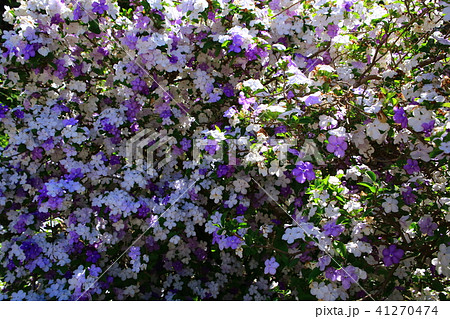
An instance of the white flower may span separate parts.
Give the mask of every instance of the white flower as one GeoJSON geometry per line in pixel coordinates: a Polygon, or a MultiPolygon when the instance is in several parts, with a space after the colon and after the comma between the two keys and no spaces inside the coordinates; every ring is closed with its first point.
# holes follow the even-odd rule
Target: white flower
{"type": "Polygon", "coordinates": [[[326,129],[326,128],[335,126],[338,124],[337,120],[330,116],[324,115],[323,114],[319,116],[319,127],[322,129],[326,129]]]}
{"type": "Polygon", "coordinates": [[[283,172],[284,171],[282,167],[279,166],[279,161],[277,160],[273,160],[271,163],[271,167],[269,169],[269,174],[272,175],[276,175],[277,177],[281,177],[280,176],[283,172]]]}
{"type": "Polygon", "coordinates": [[[260,89],[264,89],[264,87],[259,80],[251,79],[243,82],[243,86],[248,87],[253,91],[255,91],[260,89]]]}
{"type": "Polygon", "coordinates": [[[429,163],[430,159],[429,153],[431,153],[433,149],[431,146],[428,146],[424,144],[421,142],[417,142],[416,146],[416,150],[412,151],[411,154],[410,153],[412,159],[419,159],[429,163]]]}
{"type": "Polygon", "coordinates": [[[217,187],[211,191],[210,197],[212,200],[213,198],[215,203],[219,203],[219,202],[222,198],[222,192],[224,189],[224,187],[223,186],[219,186],[217,187]]]}
{"type": "Polygon", "coordinates": [[[444,153],[449,154],[450,152],[450,142],[444,142],[439,146],[439,150],[440,148],[443,152],[444,150],[444,153]]]}
{"type": "Polygon", "coordinates": [[[386,213],[394,212],[398,212],[398,202],[395,198],[389,197],[387,198],[386,198],[385,202],[382,203],[382,207],[383,207],[386,213]]]}
{"type": "Polygon", "coordinates": [[[246,131],[249,132],[253,132],[251,131],[258,132],[261,128],[262,127],[258,124],[249,124],[251,125],[247,126],[246,131]]]}
{"type": "Polygon", "coordinates": [[[181,238],[177,235],[176,235],[172,237],[169,241],[174,244],[177,245],[181,238]]]}
{"type": "Polygon", "coordinates": [[[382,123],[379,119],[375,119],[374,122],[368,124],[366,130],[367,136],[371,137],[373,139],[378,141],[382,138],[385,131],[389,130],[390,126],[386,123],[382,123]]]}
{"type": "Polygon", "coordinates": [[[304,231],[299,227],[295,227],[291,228],[288,228],[285,233],[282,237],[282,239],[287,241],[288,244],[292,244],[295,240],[296,239],[300,238],[304,239],[304,231]]]}
{"type": "Polygon", "coordinates": [[[408,124],[417,132],[422,132],[423,130],[422,124],[424,123],[428,123],[432,121],[432,117],[431,112],[424,108],[418,107],[413,110],[413,117],[408,118],[408,124]]]}
{"type": "Polygon", "coordinates": [[[325,208],[325,212],[328,217],[332,218],[336,218],[340,216],[339,209],[340,208],[333,205],[337,202],[333,201],[332,203],[325,208]]]}
{"type": "Polygon", "coordinates": [[[432,260],[432,264],[437,267],[436,268],[438,274],[443,274],[447,277],[450,277],[450,246],[446,246],[445,244],[440,244],[439,249],[438,256],[432,260]]]}
{"type": "Polygon", "coordinates": [[[331,283],[327,285],[323,282],[317,283],[318,282],[314,282],[310,285],[311,289],[311,291],[310,289],[311,294],[315,295],[317,299],[321,300],[332,301],[336,300],[339,296],[340,292],[338,288],[331,283]]]}
{"type": "Polygon", "coordinates": [[[234,181],[233,180],[233,185],[235,188],[236,193],[247,194],[247,189],[250,185],[243,179],[239,179],[234,181]]]}
{"type": "Polygon", "coordinates": [[[228,200],[224,202],[229,208],[232,208],[233,207],[238,203],[237,198],[237,194],[233,193],[229,198],[228,200]]]}
{"type": "Polygon", "coordinates": [[[351,243],[346,244],[347,251],[353,254],[354,256],[359,257],[360,257],[362,253],[369,253],[369,255],[372,251],[372,248],[370,244],[357,240],[359,241],[353,242],[349,242],[351,243]]]}

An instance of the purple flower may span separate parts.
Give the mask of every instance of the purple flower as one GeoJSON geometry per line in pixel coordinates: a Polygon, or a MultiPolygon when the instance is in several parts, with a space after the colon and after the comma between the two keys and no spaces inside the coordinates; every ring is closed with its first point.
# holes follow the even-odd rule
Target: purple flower
{"type": "Polygon", "coordinates": [[[131,82],[132,88],[134,91],[139,92],[143,94],[147,94],[149,90],[149,89],[145,81],[138,77],[131,82]]]}
{"type": "Polygon", "coordinates": [[[63,124],[64,126],[68,126],[70,125],[72,126],[77,124],[78,122],[79,121],[74,118],[69,118],[71,119],[65,119],[63,120],[63,124]]]}
{"type": "Polygon", "coordinates": [[[170,118],[172,115],[172,113],[170,109],[165,109],[167,110],[162,111],[160,115],[160,117],[164,119],[165,118],[170,118]]]}
{"type": "Polygon", "coordinates": [[[345,289],[349,289],[352,283],[356,283],[357,282],[359,278],[356,272],[356,268],[353,266],[347,266],[347,267],[339,269],[337,272],[337,280],[342,282],[343,288],[345,289]]]}
{"type": "Polygon", "coordinates": [[[14,114],[17,118],[22,119],[24,118],[24,112],[21,110],[18,110],[14,111],[14,114]]]}
{"type": "Polygon", "coordinates": [[[238,100],[238,103],[243,106],[243,107],[246,111],[250,106],[256,102],[256,99],[254,98],[246,98],[244,93],[242,92],[240,92],[238,100]]]}
{"type": "Polygon", "coordinates": [[[426,215],[421,218],[418,223],[421,232],[428,235],[428,236],[432,236],[434,235],[434,231],[438,228],[438,225],[434,222],[433,221],[432,217],[428,215],[426,215]]]}
{"type": "Polygon", "coordinates": [[[93,2],[92,5],[92,11],[93,13],[97,13],[101,15],[102,14],[108,10],[108,5],[106,5],[106,1],[105,0],[101,0],[98,2],[93,2]]]}
{"type": "Polygon", "coordinates": [[[343,5],[344,8],[347,12],[351,12],[352,11],[353,1],[345,1],[343,5]]]}
{"type": "Polygon", "coordinates": [[[325,236],[331,236],[336,237],[340,235],[345,229],[346,228],[342,225],[337,225],[335,220],[334,220],[327,223],[323,226],[325,236]]]}
{"type": "Polygon", "coordinates": [[[229,165],[219,165],[218,169],[217,169],[216,173],[218,177],[224,177],[228,178],[231,177],[235,170],[235,169],[233,166],[229,165]]]}
{"type": "Polygon", "coordinates": [[[394,114],[393,118],[395,122],[401,124],[402,128],[406,128],[408,124],[408,117],[407,119],[406,113],[402,107],[394,107],[394,114]]]}
{"type": "Polygon", "coordinates": [[[263,48],[259,48],[256,43],[253,43],[249,45],[245,53],[246,58],[250,61],[256,60],[258,57],[263,58],[268,56],[269,54],[263,48]]]}
{"type": "Polygon", "coordinates": [[[345,141],[345,137],[338,137],[333,135],[329,137],[328,142],[327,149],[328,151],[334,153],[338,158],[343,157],[348,146],[346,142],[345,141]]]}
{"type": "Polygon", "coordinates": [[[279,134],[286,133],[287,131],[287,127],[283,125],[280,126],[275,128],[274,132],[276,133],[274,134],[279,134]]]}
{"type": "Polygon", "coordinates": [[[318,96],[314,95],[310,95],[303,99],[303,100],[306,106],[310,106],[316,104],[320,104],[322,102],[320,98],[318,96]]]}
{"type": "Polygon", "coordinates": [[[331,257],[327,255],[324,255],[318,259],[318,265],[320,270],[323,271],[327,265],[329,265],[331,261],[331,257]]]}
{"type": "Polygon", "coordinates": [[[205,151],[209,153],[210,155],[214,155],[219,148],[217,141],[212,140],[208,140],[208,145],[205,146],[205,151]]]}
{"type": "Polygon", "coordinates": [[[239,215],[244,215],[245,211],[249,208],[241,204],[239,204],[236,209],[236,213],[239,215]]]}
{"type": "Polygon", "coordinates": [[[382,251],[383,257],[384,262],[387,267],[391,266],[391,265],[399,263],[404,254],[404,252],[402,249],[398,249],[394,244],[386,248],[382,251]]]}
{"type": "Polygon", "coordinates": [[[414,204],[415,200],[416,202],[417,197],[413,192],[412,188],[409,185],[407,188],[402,194],[405,204],[410,205],[414,204]]]}
{"type": "Polygon", "coordinates": [[[237,53],[241,52],[241,46],[243,43],[243,37],[237,34],[235,34],[232,38],[232,43],[229,47],[229,51],[227,52],[233,52],[237,53]]]}
{"type": "Polygon", "coordinates": [[[47,203],[48,207],[53,210],[57,210],[63,202],[63,198],[59,197],[49,197],[47,203]]]}
{"type": "Polygon", "coordinates": [[[96,263],[99,260],[101,256],[100,255],[97,251],[93,249],[89,249],[86,253],[87,258],[86,259],[87,263],[88,262],[96,263]]]}
{"type": "Polygon", "coordinates": [[[428,123],[422,123],[423,132],[425,135],[425,137],[427,137],[431,136],[431,133],[433,129],[435,124],[435,120],[433,120],[428,123]]]}
{"type": "Polygon", "coordinates": [[[133,260],[137,259],[140,255],[141,254],[140,249],[141,248],[137,247],[133,246],[134,247],[131,247],[128,254],[131,259],[133,260]]]}
{"type": "Polygon", "coordinates": [[[291,89],[289,92],[288,90],[287,96],[286,94],[287,99],[293,99],[291,98],[295,97],[295,95],[293,91],[291,89]]]}
{"type": "Polygon", "coordinates": [[[276,262],[275,257],[271,257],[271,258],[266,260],[265,262],[265,266],[264,273],[267,274],[271,273],[269,274],[275,275],[277,269],[279,265],[280,264],[276,262]]]}
{"type": "Polygon", "coordinates": [[[185,138],[184,137],[180,143],[181,147],[184,151],[188,151],[191,146],[191,141],[185,138]]]}
{"type": "Polygon", "coordinates": [[[111,155],[110,159],[110,163],[111,165],[115,165],[120,164],[121,161],[120,156],[112,155],[111,155]]]}
{"type": "Polygon", "coordinates": [[[179,59],[176,55],[173,55],[169,57],[169,61],[171,64],[175,64],[177,63],[179,59]]]}
{"type": "Polygon", "coordinates": [[[27,240],[23,242],[20,247],[24,252],[25,255],[28,260],[32,260],[36,259],[43,250],[42,249],[42,248],[33,241],[31,240],[27,240]]]}
{"type": "Polygon", "coordinates": [[[338,271],[333,267],[328,267],[325,271],[324,276],[331,281],[337,281],[338,271]]]}
{"type": "Polygon", "coordinates": [[[74,11],[73,12],[73,20],[75,21],[81,19],[81,18],[83,15],[83,10],[79,4],[78,4],[74,11]]]}
{"type": "Polygon", "coordinates": [[[150,212],[150,208],[144,203],[141,203],[141,205],[138,209],[138,214],[136,215],[140,218],[144,218],[147,217],[149,212],[150,212]]]}
{"type": "Polygon", "coordinates": [[[225,245],[227,248],[236,249],[238,248],[242,241],[242,240],[235,236],[230,236],[226,238],[226,245],[225,245]]]}
{"type": "Polygon", "coordinates": [[[276,11],[280,9],[281,9],[281,0],[273,0],[269,2],[269,7],[272,9],[270,10],[276,11]]]}
{"type": "Polygon", "coordinates": [[[309,162],[306,162],[300,161],[296,163],[296,167],[292,172],[293,175],[298,183],[303,183],[307,180],[314,180],[316,177],[315,173],[313,169],[313,165],[309,162]]]}
{"type": "Polygon", "coordinates": [[[30,44],[27,44],[24,49],[24,59],[26,60],[30,59],[30,58],[35,56],[36,51],[35,50],[34,45],[30,44]]]}
{"type": "Polygon", "coordinates": [[[109,52],[106,48],[102,47],[99,47],[97,50],[97,52],[104,56],[106,56],[110,53],[109,52]]]}
{"type": "Polygon", "coordinates": [[[70,172],[70,174],[66,174],[65,177],[68,180],[72,180],[72,181],[78,178],[82,178],[84,175],[81,170],[81,168],[72,168],[70,172]]]}
{"type": "Polygon", "coordinates": [[[407,164],[403,166],[403,167],[408,174],[412,174],[420,171],[420,167],[418,166],[418,162],[417,160],[409,159],[407,160],[407,164]]]}
{"type": "Polygon", "coordinates": [[[226,111],[224,113],[224,117],[230,118],[234,116],[233,115],[237,113],[237,111],[233,105],[232,107],[231,107],[226,111]]]}
{"type": "Polygon", "coordinates": [[[134,50],[136,48],[136,44],[138,40],[137,36],[133,34],[129,34],[122,38],[123,43],[131,49],[134,50]]]}
{"type": "Polygon", "coordinates": [[[4,103],[0,103],[0,118],[4,118],[6,117],[6,113],[9,111],[9,107],[8,106],[3,104],[4,103]]]}
{"type": "Polygon", "coordinates": [[[63,23],[64,21],[61,17],[59,13],[55,14],[51,19],[51,25],[63,23]]]}
{"type": "Polygon", "coordinates": [[[225,96],[229,97],[233,97],[235,95],[233,87],[231,84],[227,83],[223,88],[223,92],[225,95],[225,96]]]}
{"type": "Polygon", "coordinates": [[[90,276],[97,277],[101,274],[101,268],[96,266],[96,265],[93,264],[93,265],[88,268],[89,270],[89,272],[90,276]]]}
{"type": "Polygon", "coordinates": [[[332,38],[333,38],[338,35],[338,33],[340,29],[338,25],[333,24],[329,24],[327,28],[327,34],[332,38]]]}

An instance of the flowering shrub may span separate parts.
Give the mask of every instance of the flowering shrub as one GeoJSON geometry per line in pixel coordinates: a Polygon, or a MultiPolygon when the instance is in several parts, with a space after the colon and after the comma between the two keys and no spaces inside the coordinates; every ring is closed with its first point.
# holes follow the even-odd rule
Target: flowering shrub
{"type": "Polygon", "coordinates": [[[110,0],[29,0],[6,12],[4,18],[13,28],[2,33],[0,67],[3,90],[18,98],[0,104],[0,130],[7,139],[1,145],[0,188],[0,299],[54,300],[169,300],[174,299],[267,300],[446,299],[448,295],[450,248],[449,230],[450,86],[450,5],[447,1],[336,0],[298,1],[156,0],[120,2],[122,7],[110,0]],[[133,161],[126,147],[144,132],[158,133],[137,148],[153,149],[154,160],[133,161]],[[163,137],[167,147],[157,147],[163,137]]]}

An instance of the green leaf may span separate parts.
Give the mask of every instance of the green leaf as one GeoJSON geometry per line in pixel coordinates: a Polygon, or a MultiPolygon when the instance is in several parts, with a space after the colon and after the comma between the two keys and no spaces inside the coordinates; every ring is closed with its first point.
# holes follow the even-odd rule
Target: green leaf
{"type": "Polygon", "coordinates": [[[100,34],[101,32],[98,22],[94,20],[91,20],[89,23],[89,25],[88,30],[96,34],[100,34]]]}
{"type": "Polygon", "coordinates": [[[376,191],[376,188],[373,186],[366,183],[356,183],[359,185],[364,186],[368,188],[369,188],[369,190],[373,193],[377,192],[376,191]]]}
{"type": "Polygon", "coordinates": [[[316,279],[321,273],[320,269],[318,268],[314,268],[310,273],[308,277],[308,279],[309,283],[310,283],[316,279]]]}
{"type": "Polygon", "coordinates": [[[376,183],[377,177],[375,173],[371,171],[367,171],[366,173],[374,183],[375,181],[376,183]]]}
{"type": "Polygon", "coordinates": [[[348,253],[345,244],[341,242],[334,242],[333,245],[336,251],[339,255],[345,259],[346,257],[347,259],[348,253]]]}

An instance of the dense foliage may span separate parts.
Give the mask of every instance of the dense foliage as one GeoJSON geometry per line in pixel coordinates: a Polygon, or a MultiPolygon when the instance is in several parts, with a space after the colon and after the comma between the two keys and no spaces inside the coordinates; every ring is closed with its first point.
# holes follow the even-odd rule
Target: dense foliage
{"type": "Polygon", "coordinates": [[[450,108],[450,5],[447,1],[253,0],[176,0],[121,1],[27,0],[14,9],[7,8],[4,19],[12,28],[2,31],[0,66],[1,91],[0,118],[0,177],[0,299],[24,300],[205,300],[321,300],[448,299],[450,270],[449,208],[450,108]],[[146,148],[133,151],[154,152],[154,160],[135,161],[126,148],[142,138],[146,148]]]}

